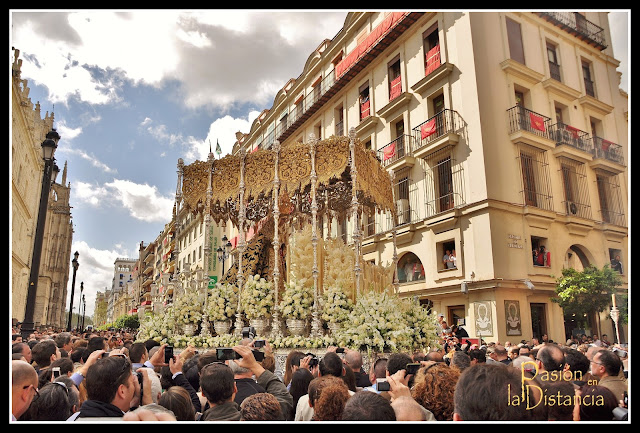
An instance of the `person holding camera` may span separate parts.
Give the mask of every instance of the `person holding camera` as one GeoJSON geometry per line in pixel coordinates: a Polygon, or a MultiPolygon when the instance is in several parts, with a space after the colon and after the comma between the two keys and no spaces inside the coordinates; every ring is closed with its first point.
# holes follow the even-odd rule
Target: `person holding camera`
{"type": "MultiPolygon", "coordinates": [[[[234,400],[235,395],[238,391],[232,370],[228,365],[216,362],[203,367],[201,371],[200,384],[203,394],[207,398],[210,408],[204,412],[201,419],[205,421],[224,420],[239,420],[241,416],[240,407],[234,400]]],[[[285,386],[271,371],[265,369],[257,360],[251,347],[243,345],[239,345],[232,348],[237,355],[234,361],[237,365],[250,371],[255,377],[258,384],[277,399],[280,404],[284,418],[289,420],[293,411],[292,398],[285,386]]]]}
{"type": "MultiPolygon", "coordinates": [[[[334,351],[328,351],[322,359],[318,363],[318,377],[330,375],[343,379],[346,372],[341,358],[334,351]]],[[[300,397],[297,404],[295,412],[295,421],[308,421],[312,420],[314,414],[314,410],[309,400],[309,393],[300,397]]],[[[350,395],[355,395],[353,391],[349,390],[350,395]]]]}
{"type": "Polygon", "coordinates": [[[79,411],[71,416],[67,421],[84,420],[88,421],[111,420],[115,418],[122,418],[125,413],[141,404],[141,405],[152,404],[151,385],[145,370],[137,374],[132,371],[130,362],[127,357],[117,353],[107,357],[102,357],[104,350],[93,351],[89,359],[96,357],[86,371],[86,386],[88,398],[82,405],[79,411]],[[138,374],[142,374],[142,397],[139,379],[138,374]]]}

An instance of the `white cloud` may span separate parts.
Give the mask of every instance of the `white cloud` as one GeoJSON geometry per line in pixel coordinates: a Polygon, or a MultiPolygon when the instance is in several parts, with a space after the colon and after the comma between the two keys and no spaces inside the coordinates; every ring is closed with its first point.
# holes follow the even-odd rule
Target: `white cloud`
{"type": "Polygon", "coordinates": [[[101,186],[79,181],[74,182],[72,186],[72,198],[75,205],[87,204],[92,207],[99,208],[123,207],[132,218],[146,222],[166,222],[171,220],[175,197],[171,194],[164,196],[159,193],[156,187],[146,184],[140,184],[127,180],[116,179],[101,186]]]}
{"type": "Polygon", "coordinates": [[[160,195],[156,187],[145,184],[139,184],[126,180],[114,179],[114,182],[104,184],[105,189],[110,193],[113,199],[117,201],[128,210],[130,216],[136,219],[147,222],[166,222],[171,220],[174,201],[174,197],[160,195]]]}
{"type": "Polygon", "coordinates": [[[23,52],[22,75],[48,87],[51,102],[65,101],[73,97],[91,104],[105,104],[119,101],[120,88],[125,80],[160,87],[166,79],[177,79],[181,84],[184,105],[193,108],[208,106],[229,109],[235,105],[251,102],[269,108],[276,93],[290,78],[299,76],[308,57],[323,39],[333,37],[342,26],[347,12],[311,12],[220,10],[195,11],[157,10],[127,11],[123,12],[99,10],[72,12],[12,12],[12,44],[23,52]]]}
{"type": "MultiPolygon", "coordinates": [[[[96,293],[99,291],[104,292],[106,288],[111,288],[112,282],[114,275],[114,263],[117,258],[122,257],[137,258],[137,249],[127,250],[117,246],[115,250],[101,250],[93,248],[84,241],[77,241],[72,243],[71,251],[79,253],[78,261],[79,265],[76,275],[76,283],[74,293],[74,304],[75,308],[74,312],[78,312],[81,297],[80,290],[80,284],[83,283],[84,289],[82,293],[85,297],[86,305],[86,316],[92,316],[95,310],[96,293]]],[[[72,278],[70,278],[68,283],[67,296],[65,307],[68,310],[70,302],[72,278]]],[[[71,277],[73,274],[72,267],[69,272],[71,277]]]]}

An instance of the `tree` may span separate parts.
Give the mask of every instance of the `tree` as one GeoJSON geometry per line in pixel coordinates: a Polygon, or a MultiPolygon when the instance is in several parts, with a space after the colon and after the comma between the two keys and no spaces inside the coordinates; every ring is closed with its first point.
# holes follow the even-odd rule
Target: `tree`
{"type": "Polygon", "coordinates": [[[571,268],[562,269],[562,277],[558,278],[556,288],[556,297],[551,300],[563,308],[565,315],[574,314],[578,317],[582,317],[585,313],[590,317],[607,309],[611,303],[611,295],[616,293],[616,288],[623,284],[618,272],[611,269],[609,265],[605,265],[601,270],[591,264],[581,272],[571,268]]]}

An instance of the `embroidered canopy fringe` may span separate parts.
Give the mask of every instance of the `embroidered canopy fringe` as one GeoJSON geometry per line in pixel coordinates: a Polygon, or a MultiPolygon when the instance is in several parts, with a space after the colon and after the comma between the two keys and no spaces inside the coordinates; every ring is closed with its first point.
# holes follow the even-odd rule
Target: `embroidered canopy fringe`
{"type": "MultiPolygon", "coordinates": [[[[204,212],[210,168],[212,189],[211,214],[215,222],[230,220],[236,225],[238,220],[241,156],[228,155],[212,162],[212,168],[207,161],[198,161],[184,166],[182,188],[184,203],[192,212],[204,212]]],[[[331,207],[320,206],[318,216],[330,210],[344,215],[351,203],[351,188],[337,188],[336,181],[345,180],[350,184],[350,161],[349,138],[333,136],[317,142],[315,159],[318,195],[324,190],[332,192],[331,207]],[[344,200],[334,199],[339,194],[345,195],[344,200]]],[[[390,175],[381,165],[374,151],[365,149],[362,143],[356,139],[355,154],[355,165],[358,172],[356,187],[361,205],[369,208],[368,214],[374,209],[380,212],[395,212],[390,175]]],[[[261,149],[244,157],[245,203],[248,212],[247,219],[256,222],[270,214],[273,204],[271,194],[274,180],[275,152],[269,149],[261,149]]],[[[296,143],[281,148],[278,171],[281,195],[285,190],[291,198],[298,197],[297,212],[307,213],[309,206],[298,203],[300,196],[306,195],[311,181],[311,158],[308,144],[296,143]]]]}

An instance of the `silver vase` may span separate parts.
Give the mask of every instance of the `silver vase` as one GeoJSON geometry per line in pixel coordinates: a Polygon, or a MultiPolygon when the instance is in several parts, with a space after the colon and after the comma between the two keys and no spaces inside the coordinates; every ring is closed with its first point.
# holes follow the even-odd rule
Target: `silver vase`
{"type": "Polygon", "coordinates": [[[295,319],[291,318],[286,320],[287,328],[291,335],[300,336],[304,334],[306,325],[306,321],[302,319],[295,319]]]}
{"type": "Polygon", "coordinates": [[[227,320],[218,321],[214,321],[214,328],[217,335],[221,335],[228,334],[231,327],[231,320],[227,319],[227,320]]]}

